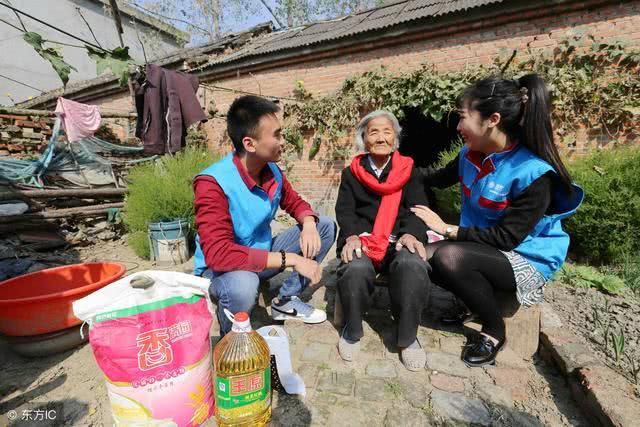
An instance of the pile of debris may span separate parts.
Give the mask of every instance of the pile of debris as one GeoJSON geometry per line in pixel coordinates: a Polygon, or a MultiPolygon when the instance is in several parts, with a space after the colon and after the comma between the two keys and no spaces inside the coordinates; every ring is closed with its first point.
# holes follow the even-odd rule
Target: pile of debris
{"type": "Polygon", "coordinates": [[[24,274],[52,267],[80,262],[71,248],[75,246],[86,246],[102,241],[116,241],[124,232],[120,212],[124,189],[91,190],[93,194],[85,193],[89,190],[32,190],[8,193],[0,192],[0,210],[9,206],[15,210],[22,204],[22,209],[34,209],[22,214],[0,216],[0,281],[24,274]],[[7,201],[1,200],[17,194],[23,198],[7,201]],[[64,191],[64,196],[45,196],[47,192],[57,194],[64,191]],[[70,195],[73,193],[78,195],[78,191],[82,192],[79,199],[70,195]]]}
{"type": "Polygon", "coordinates": [[[13,187],[5,186],[0,188],[0,234],[23,230],[29,230],[41,228],[51,228],[47,225],[60,224],[60,220],[66,220],[69,224],[81,218],[99,218],[103,220],[107,217],[114,223],[118,222],[120,211],[124,205],[123,199],[127,190],[123,188],[65,189],[20,189],[13,187]]]}

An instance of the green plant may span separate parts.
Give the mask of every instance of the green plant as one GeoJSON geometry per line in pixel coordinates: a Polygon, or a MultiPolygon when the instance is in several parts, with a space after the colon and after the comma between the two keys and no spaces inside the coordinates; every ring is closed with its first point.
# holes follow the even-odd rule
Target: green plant
{"type": "MultiPolygon", "coordinates": [[[[458,221],[461,207],[461,195],[460,184],[456,183],[455,185],[445,189],[440,189],[434,188],[434,192],[436,197],[436,201],[439,214],[445,218],[458,221]]],[[[463,145],[462,139],[461,141],[460,139],[448,149],[439,154],[437,163],[434,165],[435,169],[440,169],[444,167],[456,158],[463,145]]]]}
{"type": "Polygon", "coordinates": [[[614,295],[621,294],[625,288],[625,284],[619,277],[609,274],[603,274],[594,267],[585,265],[577,265],[566,263],[561,270],[558,279],[562,282],[572,287],[587,289],[588,288],[595,288],[601,291],[614,295]]]}
{"type": "MultiPolygon", "coordinates": [[[[592,133],[614,137],[638,135],[637,119],[640,114],[640,81],[637,77],[640,67],[640,52],[628,48],[621,42],[601,42],[591,36],[578,34],[562,41],[554,51],[529,49],[517,53],[516,60],[511,61],[512,52],[505,51],[497,57],[491,66],[470,67],[460,71],[439,71],[427,63],[417,70],[398,74],[391,73],[383,67],[354,76],[346,80],[338,91],[320,98],[313,98],[300,81],[293,92],[299,101],[284,103],[285,128],[293,135],[312,133],[323,138],[321,143],[327,146],[326,155],[333,159],[344,154],[344,146],[352,143],[344,138],[352,131],[362,114],[380,108],[387,109],[402,119],[405,107],[417,107],[436,120],[440,120],[454,109],[458,97],[469,84],[483,76],[504,71],[505,77],[516,77],[532,72],[540,73],[553,89],[554,107],[553,116],[556,132],[563,144],[571,146],[575,141],[574,133],[581,129],[589,129],[592,133]]],[[[290,143],[298,143],[299,139],[286,140],[290,143]]]]}
{"type": "MultiPolygon", "coordinates": [[[[597,150],[584,157],[567,163],[573,179],[585,190],[585,199],[578,211],[564,223],[572,239],[572,251],[589,262],[604,263],[615,263],[632,253],[638,253],[640,249],[640,182],[637,178],[640,174],[640,147],[619,147],[609,150],[597,150]]],[[[636,268],[634,283],[639,275],[636,268]]]]}
{"type": "Polygon", "coordinates": [[[137,166],[131,170],[128,178],[129,182],[129,190],[125,202],[125,211],[124,222],[130,234],[128,240],[129,244],[138,256],[145,258],[149,258],[149,244],[147,234],[148,227],[150,223],[177,218],[185,218],[188,222],[192,234],[194,229],[194,218],[192,181],[195,175],[216,160],[204,146],[189,146],[175,156],[166,156],[156,162],[137,166]]]}
{"type": "Polygon", "coordinates": [[[636,295],[640,295],[640,256],[626,254],[622,257],[622,261],[614,265],[608,265],[604,267],[607,271],[617,275],[624,281],[626,286],[633,291],[636,295]]]}
{"type": "Polygon", "coordinates": [[[398,383],[394,381],[387,381],[386,386],[387,386],[387,390],[393,395],[394,399],[398,399],[401,397],[402,393],[402,389],[399,383],[398,383]]]}
{"type": "Polygon", "coordinates": [[[619,364],[621,358],[625,352],[625,340],[624,331],[620,329],[620,335],[611,333],[611,338],[613,346],[614,353],[616,361],[616,364],[619,364]]]}

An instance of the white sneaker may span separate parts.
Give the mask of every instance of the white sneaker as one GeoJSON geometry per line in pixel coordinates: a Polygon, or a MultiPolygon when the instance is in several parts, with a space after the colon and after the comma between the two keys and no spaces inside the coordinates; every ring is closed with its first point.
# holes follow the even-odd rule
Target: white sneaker
{"type": "Polygon", "coordinates": [[[324,322],[327,317],[325,312],[319,309],[315,309],[312,305],[305,303],[294,295],[290,300],[282,303],[278,302],[274,299],[271,305],[271,314],[273,319],[282,321],[287,320],[300,320],[306,323],[312,324],[324,322]]]}

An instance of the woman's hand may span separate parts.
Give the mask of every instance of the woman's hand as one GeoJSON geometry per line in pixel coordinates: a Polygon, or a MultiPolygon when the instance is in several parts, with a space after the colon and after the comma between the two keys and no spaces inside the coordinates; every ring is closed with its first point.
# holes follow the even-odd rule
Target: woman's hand
{"type": "Polygon", "coordinates": [[[396,251],[401,251],[402,247],[406,247],[411,253],[416,253],[416,251],[422,260],[426,261],[426,250],[424,246],[417,238],[410,234],[403,234],[396,244],[396,251]]]}
{"type": "Polygon", "coordinates": [[[362,247],[362,243],[359,237],[354,235],[347,238],[344,246],[341,253],[341,258],[344,263],[348,263],[352,261],[354,252],[359,259],[362,255],[363,249],[367,249],[362,247]]]}
{"type": "Polygon", "coordinates": [[[448,226],[437,214],[427,207],[422,205],[418,205],[411,208],[410,210],[420,218],[426,225],[430,229],[441,235],[446,235],[448,226]]]}

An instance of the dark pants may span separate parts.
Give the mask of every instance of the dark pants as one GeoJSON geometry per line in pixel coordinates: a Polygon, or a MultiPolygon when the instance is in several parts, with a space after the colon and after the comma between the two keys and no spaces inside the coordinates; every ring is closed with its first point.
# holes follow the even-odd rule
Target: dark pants
{"type": "Polygon", "coordinates": [[[374,284],[377,273],[388,271],[391,306],[393,316],[397,323],[398,332],[397,345],[401,347],[407,347],[415,341],[418,327],[421,320],[421,314],[427,302],[431,285],[428,274],[428,264],[417,255],[403,249],[398,252],[391,250],[384,261],[380,271],[376,271],[371,260],[364,255],[360,258],[355,258],[349,263],[342,263],[337,270],[338,278],[337,285],[341,300],[345,319],[345,328],[343,333],[346,339],[357,340],[363,338],[362,318],[369,308],[371,296],[374,290],[374,284]]]}
{"type": "Polygon", "coordinates": [[[433,269],[432,276],[439,285],[455,294],[470,310],[478,315],[483,326],[481,331],[499,340],[504,340],[506,333],[505,326],[494,291],[516,293],[516,282],[513,269],[507,257],[496,248],[486,245],[473,242],[453,242],[443,241],[427,246],[427,252],[433,254],[429,261],[433,269]]]}

